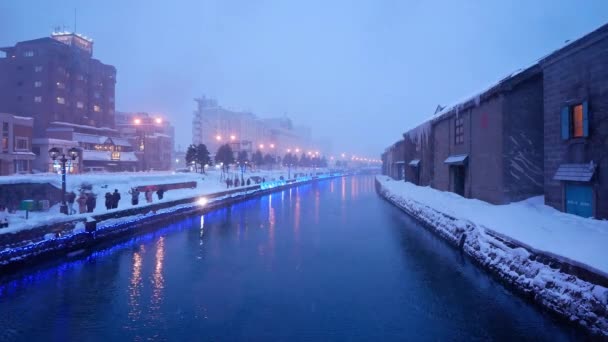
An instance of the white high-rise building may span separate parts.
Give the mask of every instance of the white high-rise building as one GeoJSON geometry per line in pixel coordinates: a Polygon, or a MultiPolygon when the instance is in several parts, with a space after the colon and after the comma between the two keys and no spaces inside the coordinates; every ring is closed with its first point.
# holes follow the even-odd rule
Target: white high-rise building
{"type": "Polygon", "coordinates": [[[294,127],[291,120],[287,117],[262,119],[249,112],[229,110],[218,105],[216,100],[204,96],[196,99],[198,109],[194,112],[193,125],[193,144],[204,143],[213,155],[221,145],[229,143],[235,152],[243,150],[251,153],[258,149],[265,153],[273,155],[282,156],[289,150],[299,149],[303,150],[314,149],[311,140],[310,128],[303,126],[294,127]]]}

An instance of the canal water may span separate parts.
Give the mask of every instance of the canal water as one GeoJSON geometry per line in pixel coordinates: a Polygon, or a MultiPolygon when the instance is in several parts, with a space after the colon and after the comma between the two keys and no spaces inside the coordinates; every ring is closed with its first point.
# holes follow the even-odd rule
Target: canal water
{"type": "Polygon", "coordinates": [[[561,324],[511,293],[470,262],[466,257],[380,198],[375,192],[373,176],[357,176],[309,184],[245,202],[198,217],[180,218],[151,234],[144,235],[65,260],[53,262],[3,280],[0,284],[0,340],[55,341],[112,341],[133,340],[222,341],[245,340],[280,341],[379,340],[448,341],[503,340],[541,340],[560,341],[580,339],[579,332],[561,324]]]}

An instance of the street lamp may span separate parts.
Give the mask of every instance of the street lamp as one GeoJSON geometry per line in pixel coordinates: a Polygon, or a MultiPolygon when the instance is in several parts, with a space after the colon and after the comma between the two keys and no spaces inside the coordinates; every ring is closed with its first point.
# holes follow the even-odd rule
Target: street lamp
{"type": "MultiPolygon", "coordinates": [[[[70,159],[66,158],[66,155],[59,149],[55,147],[48,151],[50,158],[54,161],[58,160],[61,164],[62,188],[62,196],[60,208],[60,212],[67,215],[68,213],[66,201],[66,164],[70,159]]],[[[79,151],[75,148],[68,149],[68,155],[71,160],[75,160],[78,156],[79,151]]]]}
{"type": "MultiPolygon", "coordinates": [[[[145,145],[145,131],[143,128],[139,130],[139,140],[139,151],[142,152],[142,167],[144,171],[147,169],[145,145]]],[[[139,118],[135,118],[133,123],[137,126],[141,126],[142,122],[143,121],[139,118]]],[[[158,123],[158,118],[157,121],[158,123]]]]}

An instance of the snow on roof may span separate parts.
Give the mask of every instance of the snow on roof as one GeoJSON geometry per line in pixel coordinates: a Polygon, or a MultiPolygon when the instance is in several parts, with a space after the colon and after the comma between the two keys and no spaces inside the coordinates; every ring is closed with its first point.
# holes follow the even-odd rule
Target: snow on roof
{"type": "Polygon", "coordinates": [[[32,140],[32,144],[46,144],[67,145],[71,145],[76,146],[79,144],[75,141],[61,139],[49,138],[35,138],[33,139],[32,140]]]}
{"type": "Polygon", "coordinates": [[[587,164],[561,164],[555,174],[553,178],[555,180],[574,181],[589,182],[593,176],[595,172],[595,166],[593,162],[587,164]]]}
{"type": "Polygon", "coordinates": [[[123,138],[111,138],[114,144],[118,146],[125,146],[129,147],[132,146],[130,142],[127,139],[123,138]]]}
{"type": "Polygon", "coordinates": [[[80,128],[92,130],[109,131],[113,132],[117,132],[117,130],[107,127],[100,127],[100,128],[92,126],[75,124],[71,123],[58,121],[55,121],[50,124],[54,124],[64,126],[80,128]]]}
{"type": "MultiPolygon", "coordinates": [[[[83,159],[87,161],[113,161],[112,156],[112,151],[100,151],[84,150],[83,153],[83,159]]],[[[134,152],[119,152],[120,159],[117,161],[126,161],[130,162],[134,161],[138,161],[138,160],[134,152]]]]}
{"type": "Polygon", "coordinates": [[[451,155],[443,162],[446,164],[450,164],[459,165],[463,164],[467,161],[468,157],[468,155],[466,154],[461,154],[459,155],[451,155]]]}
{"type": "Polygon", "coordinates": [[[103,144],[108,141],[108,137],[81,133],[74,133],[72,138],[76,141],[84,143],[99,144],[103,144]]]}

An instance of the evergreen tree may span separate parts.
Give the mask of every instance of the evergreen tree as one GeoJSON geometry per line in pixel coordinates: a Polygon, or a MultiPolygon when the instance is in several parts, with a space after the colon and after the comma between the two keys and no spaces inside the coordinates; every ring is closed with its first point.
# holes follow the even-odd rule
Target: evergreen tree
{"type": "Polygon", "coordinates": [[[225,145],[220,146],[216,154],[215,159],[216,164],[221,162],[222,166],[222,169],[225,173],[228,169],[230,164],[232,164],[235,162],[234,155],[232,149],[228,144],[223,144],[225,145]]]}
{"type": "Polygon", "coordinates": [[[196,148],[196,163],[197,163],[201,165],[201,172],[205,174],[205,165],[209,165],[211,161],[210,154],[205,144],[199,144],[196,148]]]}
{"type": "Polygon", "coordinates": [[[258,150],[253,154],[252,158],[252,162],[257,166],[261,166],[263,163],[263,156],[261,151],[259,150],[258,150]]]}
{"type": "Polygon", "coordinates": [[[195,172],[197,171],[196,167],[197,153],[197,146],[196,146],[193,144],[192,144],[188,146],[188,147],[185,158],[187,165],[188,166],[192,165],[193,161],[194,162],[195,168],[195,172]]]}

